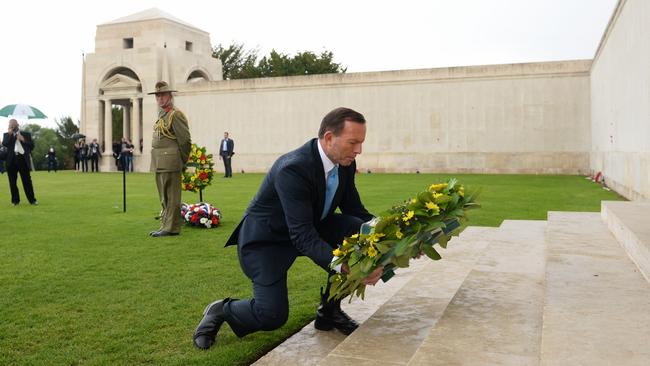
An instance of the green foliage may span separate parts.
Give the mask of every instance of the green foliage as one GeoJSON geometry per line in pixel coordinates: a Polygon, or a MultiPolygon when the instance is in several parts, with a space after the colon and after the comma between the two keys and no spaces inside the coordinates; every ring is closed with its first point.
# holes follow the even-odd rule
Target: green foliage
{"type": "Polygon", "coordinates": [[[55,121],[57,125],[56,131],[60,138],[64,141],[69,142],[74,140],[73,136],[79,132],[79,122],[75,123],[70,116],[67,116],[55,121]]]}
{"type": "MultiPolygon", "coordinates": [[[[204,199],[221,209],[224,216],[218,229],[204,230],[184,227],[180,237],[148,238],[147,232],[157,228],[159,223],[153,219],[160,207],[153,175],[148,173],[127,174],[127,212],[122,214],[121,173],[84,174],[72,171],[55,173],[34,172],[32,176],[39,207],[25,204],[22,189],[19,185],[23,202],[16,207],[10,207],[8,179],[0,179],[0,194],[2,239],[0,247],[0,365],[236,365],[249,364],[280,342],[313,320],[319,297],[317,293],[327,278],[323,270],[304,257],[298,258],[288,275],[290,313],[288,323],[276,331],[254,333],[239,340],[225,323],[214,348],[207,352],[194,350],[190,337],[207,303],[228,296],[243,298],[251,296],[250,280],[241,272],[235,247],[222,247],[264,178],[261,174],[242,174],[216,182],[204,192],[204,199]]],[[[614,200],[621,198],[578,176],[504,175],[455,175],[467,186],[483,188],[480,198],[482,209],[469,212],[471,225],[498,226],[503,219],[545,219],[548,210],[581,211],[599,211],[601,199],[614,200]]],[[[378,213],[433,181],[446,181],[451,175],[361,174],[355,178],[363,201],[370,212],[378,213]]],[[[183,202],[196,202],[196,194],[184,191],[183,202]]]]}
{"type": "Polygon", "coordinates": [[[332,51],[324,51],[319,54],[308,51],[300,52],[293,56],[272,50],[268,56],[264,56],[258,61],[258,49],[246,50],[243,44],[234,43],[226,47],[220,44],[213,48],[213,57],[221,59],[223,67],[223,78],[227,80],[264,77],[287,76],[334,73],[345,73],[347,69],[334,62],[334,57],[332,51]]]}
{"type": "Polygon", "coordinates": [[[40,125],[30,124],[31,125],[26,125],[24,129],[32,134],[32,138],[34,142],[34,148],[32,152],[32,159],[36,170],[47,170],[47,160],[46,155],[50,147],[54,148],[57,154],[57,160],[58,164],[57,169],[64,169],[64,163],[61,157],[65,150],[57,133],[54,129],[38,126],[40,125]]]}
{"type": "MultiPolygon", "coordinates": [[[[123,127],[123,108],[120,106],[112,106],[112,136],[114,141],[120,141],[124,134],[123,127]]],[[[111,151],[112,147],[110,146],[104,148],[108,151],[111,151]]]]}
{"type": "Polygon", "coordinates": [[[70,116],[66,116],[54,121],[57,123],[56,133],[57,133],[60,145],[60,149],[56,150],[57,154],[57,158],[60,165],[67,169],[74,169],[74,156],[73,158],[74,150],[73,148],[75,141],[73,136],[79,132],[79,123],[75,123],[70,116]]]}
{"type": "Polygon", "coordinates": [[[220,44],[214,47],[213,52],[213,57],[220,59],[222,63],[223,80],[262,77],[258,72],[256,64],[258,51],[255,49],[249,50],[245,50],[243,44],[233,43],[226,47],[220,44]]]}

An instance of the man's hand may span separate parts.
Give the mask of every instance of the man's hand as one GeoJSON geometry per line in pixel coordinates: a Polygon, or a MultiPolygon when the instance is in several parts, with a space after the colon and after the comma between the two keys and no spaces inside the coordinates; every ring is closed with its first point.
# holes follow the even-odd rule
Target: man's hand
{"type": "Polygon", "coordinates": [[[384,266],[380,266],[372,272],[372,273],[362,280],[363,285],[372,285],[374,286],[380,279],[383,273],[384,266]]]}

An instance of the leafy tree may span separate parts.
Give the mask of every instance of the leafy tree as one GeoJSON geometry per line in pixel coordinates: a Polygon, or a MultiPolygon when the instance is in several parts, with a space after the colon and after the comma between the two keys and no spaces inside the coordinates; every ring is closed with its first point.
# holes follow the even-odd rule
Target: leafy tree
{"type": "Polygon", "coordinates": [[[24,127],[24,130],[31,133],[34,144],[34,148],[32,152],[32,159],[36,170],[47,170],[47,160],[46,155],[50,147],[54,148],[57,154],[58,169],[62,169],[64,166],[64,160],[62,157],[65,150],[63,146],[56,130],[44,127],[34,124],[29,124],[24,127]]]}
{"type": "Polygon", "coordinates": [[[220,44],[213,48],[213,57],[220,59],[222,63],[223,78],[226,80],[235,79],[259,77],[256,67],[258,49],[245,50],[243,44],[233,43],[227,47],[220,44]]]}
{"type": "Polygon", "coordinates": [[[56,132],[60,145],[60,149],[55,147],[59,164],[64,168],[69,169],[74,169],[74,149],[73,147],[76,140],[74,135],[79,133],[79,122],[75,123],[70,116],[67,116],[55,121],[57,125],[56,132]]]}
{"type": "Polygon", "coordinates": [[[56,130],[59,137],[63,140],[73,140],[73,135],[79,133],[79,123],[75,123],[70,116],[60,118],[59,120],[54,119],[57,126],[56,130]]]}
{"type": "Polygon", "coordinates": [[[224,79],[238,79],[264,77],[285,76],[317,74],[332,73],[345,73],[347,69],[334,62],[332,51],[324,51],[319,55],[309,51],[301,52],[293,56],[272,50],[268,56],[264,56],[258,61],[258,49],[246,50],[243,44],[234,43],[227,47],[220,44],[213,48],[213,57],[218,58],[222,61],[224,79]]]}
{"type": "MultiPolygon", "coordinates": [[[[120,106],[112,106],[112,134],[113,140],[120,140],[123,136],[123,108],[120,106]]],[[[108,146],[110,147],[106,147],[106,151],[111,151],[112,147],[108,146]]]]}

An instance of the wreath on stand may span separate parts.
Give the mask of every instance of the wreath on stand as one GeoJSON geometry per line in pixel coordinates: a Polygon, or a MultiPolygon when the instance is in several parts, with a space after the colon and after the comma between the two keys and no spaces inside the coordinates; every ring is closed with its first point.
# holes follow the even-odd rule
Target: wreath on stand
{"type": "Polygon", "coordinates": [[[182,173],[182,186],[183,190],[199,193],[204,189],[211,184],[214,174],[213,167],[214,163],[212,154],[206,154],[206,147],[199,147],[195,144],[192,144],[191,151],[182,173]]]}
{"type": "Polygon", "coordinates": [[[222,216],[220,210],[214,207],[209,203],[203,201],[202,192],[207,186],[211,185],[214,174],[213,165],[213,154],[207,154],[205,147],[200,147],[196,144],[192,144],[191,151],[182,173],[182,186],[183,190],[197,193],[200,195],[199,202],[195,204],[189,204],[183,203],[181,206],[181,214],[186,223],[192,226],[196,226],[209,228],[217,226],[222,216]]]}

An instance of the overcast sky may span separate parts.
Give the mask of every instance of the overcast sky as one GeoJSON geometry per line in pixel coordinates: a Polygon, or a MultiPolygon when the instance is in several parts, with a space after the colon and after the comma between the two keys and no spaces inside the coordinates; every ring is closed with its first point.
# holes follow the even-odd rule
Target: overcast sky
{"type": "MultiPolygon", "coordinates": [[[[36,106],[49,116],[51,120],[32,120],[47,126],[53,126],[53,120],[69,115],[78,120],[80,112],[82,52],[93,53],[96,25],[155,7],[210,33],[212,44],[244,43],[248,48],[258,47],[262,56],[273,48],[282,53],[329,50],[334,53],[335,61],[343,64],[351,72],[581,59],[592,59],[616,4],[616,0],[342,0],[317,1],[299,0],[184,1],[112,0],[101,2],[16,0],[2,2],[0,26],[1,63],[0,74],[0,105],[23,103],[36,106]]],[[[0,117],[0,126],[4,131],[7,119],[0,117]]]]}

